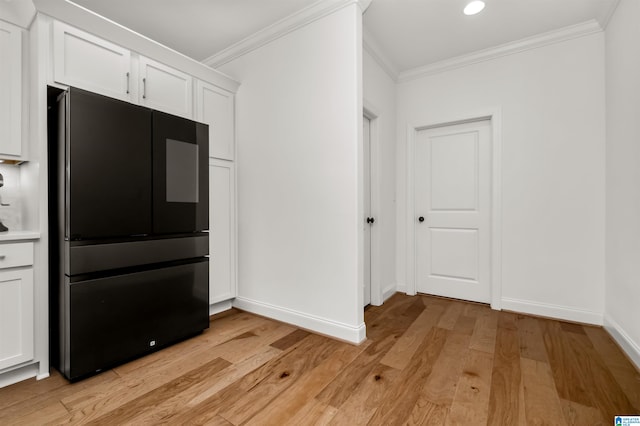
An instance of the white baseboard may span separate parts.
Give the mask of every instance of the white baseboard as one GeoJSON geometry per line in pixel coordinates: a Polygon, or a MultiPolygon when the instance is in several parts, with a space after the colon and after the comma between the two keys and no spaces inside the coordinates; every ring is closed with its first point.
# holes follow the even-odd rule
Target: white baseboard
{"type": "Polygon", "coordinates": [[[295,325],[305,329],[352,343],[358,344],[366,339],[366,327],[364,323],[356,327],[303,313],[285,308],[272,305],[241,297],[236,297],[233,302],[233,307],[246,311],[295,325]]]}
{"type": "Polygon", "coordinates": [[[232,308],[232,300],[226,300],[228,301],[224,301],[216,303],[210,305],[209,312],[209,316],[214,315],[218,313],[223,312],[232,308]]]}
{"type": "Polygon", "coordinates": [[[637,369],[640,370],[640,345],[631,338],[619,324],[608,315],[604,315],[604,328],[613,338],[623,350],[634,364],[637,369]]]}
{"type": "Polygon", "coordinates": [[[397,292],[400,291],[397,285],[393,285],[383,290],[382,298],[384,303],[387,300],[397,292]]]}
{"type": "Polygon", "coordinates": [[[396,286],[396,291],[405,294],[407,294],[407,285],[403,283],[397,283],[396,286]]]}
{"type": "Polygon", "coordinates": [[[506,298],[502,298],[502,309],[511,311],[563,320],[572,321],[589,324],[598,325],[603,325],[603,314],[598,312],[588,311],[560,305],[546,304],[522,300],[506,298]]]}
{"type": "Polygon", "coordinates": [[[19,382],[28,379],[38,376],[38,364],[31,364],[9,371],[0,374],[0,388],[8,386],[19,382]]]}

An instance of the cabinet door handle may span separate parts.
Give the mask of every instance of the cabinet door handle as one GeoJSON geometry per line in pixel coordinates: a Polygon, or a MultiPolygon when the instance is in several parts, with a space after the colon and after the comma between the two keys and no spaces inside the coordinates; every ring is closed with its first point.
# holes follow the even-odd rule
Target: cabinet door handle
{"type": "Polygon", "coordinates": [[[0,260],[4,260],[6,257],[6,255],[0,255],[0,260]]]}
{"type": "Polygon", "coordinates": [[[142,79],[143,85],[143,93],[142,98],[145,99],[146,99],[146,78],[144,78],[142,79]]]}
{"type": "Polygon", "coordinates": [[[130,74],[128,71],[126,74],[126,94],[129,94],[130,92],[130,74]]]}

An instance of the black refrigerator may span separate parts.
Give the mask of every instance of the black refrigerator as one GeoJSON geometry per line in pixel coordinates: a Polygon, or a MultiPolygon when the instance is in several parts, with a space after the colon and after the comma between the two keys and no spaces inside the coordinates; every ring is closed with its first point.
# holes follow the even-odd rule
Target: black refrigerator
{"type": "Polygon", "coordinates": [[[209,326],[208,197],[208,125],[74,88],[63,91],[49,87],[48,136],[51,347],[52,365],[71,381],[80,379],[200,333],[209,326]]]}

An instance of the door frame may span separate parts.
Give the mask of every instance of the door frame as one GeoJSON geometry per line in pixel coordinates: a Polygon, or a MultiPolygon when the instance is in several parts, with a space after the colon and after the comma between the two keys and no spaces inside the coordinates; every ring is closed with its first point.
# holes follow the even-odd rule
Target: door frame
{"type": "Polygon", "coordinates": [[[379,121],[380,115],[377,108],[365,99],[362,113],[370,122],[370,170],[371,180],[370,184],[371,194],[371,211],[374,216],[375,220],[374,224],[371,228],[371,281],[370,304],[377,306],[382,305],[384,301],[382,293],[380,263],[381,236],[380,227],[384,220],[380,215],[381,208],[380,203],[380,169],[379,162],[380,158],[379,135],[379,121]]]}
{"type": "Polygon", "coordinates": [[[491,258],[490,272],[491,280],[490,289],[491,293],[490,304],[492,309],[500,310],[502,303],[502,284],[501,280],[502,258],[501,254],[502,240],[501,226],[502,222],[502,181],[501,177],[502,163],[501,157],[502,149],[501,131],[502,125],[502,115],[500,106],[457,116],[446,116],[434,119],[427,119],[416,125],[410,123],[407,127],[406,175],[407,182],[406,213],[407,286],[405,291],[409,295],[415,295],[417,291],[416,239],[415,182],[415,146],[417,134],[421,130],[479,121],[489,120],[492,126],[491,159],[491,258]]]}

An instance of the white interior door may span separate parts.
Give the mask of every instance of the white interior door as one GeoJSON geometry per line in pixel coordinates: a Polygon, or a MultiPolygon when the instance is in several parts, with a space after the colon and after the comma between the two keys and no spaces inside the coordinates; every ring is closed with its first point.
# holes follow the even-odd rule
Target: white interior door
{"type": "Polygon", "coordinates": [[[371,211],[371,172],[370,149],[370,121],[367,117],[363,117],[363,166],[364,206],[363,230],[364,242],[364,284],[364,298],[363,302],[365,306],[371,303],[371,228],[374,220],[371,211]]]}
{"type": "Polygon", "coordinates": [[[418,292],[486,303],[490,302],[490,278],[491,170],[491,124],[489,120],[427,129],[418,132],[415,147],[416,280],[416,288],[418,292]]]}

